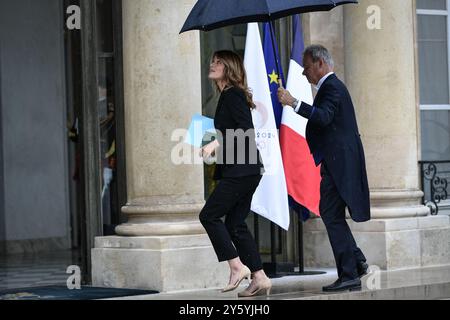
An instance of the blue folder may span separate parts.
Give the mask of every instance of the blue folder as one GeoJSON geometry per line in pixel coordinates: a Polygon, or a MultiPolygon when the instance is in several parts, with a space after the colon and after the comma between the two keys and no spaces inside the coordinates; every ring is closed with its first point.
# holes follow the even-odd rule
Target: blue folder
{"type": "Polygon", "coordinates": [[[216,131],[214,125],[214,120],[210,118],[203,116],[199,114],[195,114],[192,118],[185,141],[186,143],[199,148],[212,141],[216,135],[216,131]]]}

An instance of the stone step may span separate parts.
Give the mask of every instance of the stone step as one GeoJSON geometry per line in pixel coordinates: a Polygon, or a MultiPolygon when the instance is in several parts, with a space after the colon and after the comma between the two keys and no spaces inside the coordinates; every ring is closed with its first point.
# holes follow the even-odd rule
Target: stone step
{"type": "MultiPolygon", "coordinates": [[[[335,270],[331,269],[316,269],[316,271],[325,271],[324,275],[300,276],[288,276],[272,279],[272,292],[270,296],[254,297],[240,300],[256,300],[260,301],[269,300],[406,300],[427,300],[450,299],[450,266],[429,267],[425,268],[390,271],[381,271],[375,266],[370,266],[370,274],[362,278],[362,290],[354,292],[328,293],[322,292],[322,287],[335,281],[337,277],[335,270]]],[[[116,300],[238,300],[237,292],[244,290],[247,282],[233,292],[222,293],[220,288],[171,292],[146,296],[123,297],[116,300]]]]}
{"type": "Polygon", "coordinates": [[[376,289],[374,290],[364,289],[360,291],[326,294],[321,293],[293,292],[291,293],[277,294],[271,297],[271,299],[288,300],[450,300],[450,282],[439,283],[396,288],[376,289]]]}
{"type": "MultiPolygon", "coordinates": [[[[450,299],[450,266],[431,267],[416,269],[389,271],[380,271],[372,265],[370,274],[362,278],[362,290],[353,292],[327,293],[322,292],[320,284],[326,282],[322,279],[305,285],[304,290],[294,291],[285,284],[278,282],[274,282],[273,293],[270,299],[289,300],[414,300],[418,299],[423,300],[427,300],[450,299]]],[[[266,299],[264,296],[257,299],[266,299]]]]}

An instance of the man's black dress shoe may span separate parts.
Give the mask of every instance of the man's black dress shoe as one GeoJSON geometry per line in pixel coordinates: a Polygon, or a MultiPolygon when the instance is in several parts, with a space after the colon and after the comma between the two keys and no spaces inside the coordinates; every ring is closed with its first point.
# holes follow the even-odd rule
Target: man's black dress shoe
{"type": "Polygon", "coordinates": [[[365,262],[358,262],[357,266],[357,270],[359,278],[361,278],[366,275],[368,274],[368,269],[369,267],[367,263],[365,262]]]}
{"type": "Polygon", "coordinates": [[[361,290],[361,281],[358,277],[357,279],[346,281],[342,281],[339,279],[334,283],[328,286],[323,287],[322,290],[325,292],[337,292],[351,290],[349,291],[361,290]]]}
{"type": "Polygon", "coordinates": [[[334,283],[323,287],[322,289],[323,291],[327,291],[331,288],[333,288],[337,286],[341,281],[339,277],[334,283]]]}

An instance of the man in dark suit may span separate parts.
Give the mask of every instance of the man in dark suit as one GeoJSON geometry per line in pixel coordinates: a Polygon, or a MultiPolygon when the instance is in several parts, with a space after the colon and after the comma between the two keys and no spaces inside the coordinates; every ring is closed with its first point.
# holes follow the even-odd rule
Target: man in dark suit
{"type": "Polygon", "coordinates": [[[333,73],[334,63],[327,49],[319,45],[314,45],[307,48],[304,53],[304,74],[310,83],[316,86],[318,90],[316,97],[312,106],[304,102],[300,102],[281,87],[278,93],[279,101],[284,105],[293,107],[296,112],[309,120],[306,131],[306,139],[317,166],[321,165],[320,213],[327,230],[335,259],[338,273],[338,280],[329,286],[323,287],[323,291],[331,291],[356,290],[361,288],[361,277],[367,273],[368,266],[364,254],[357,246],[345,217],[345,208],[348,207],[352,219],[357,222],[364,222],[370,220],[370,202],[364,152],[358,129],[354,108],[349,92],[343,82],[333,73]]]}

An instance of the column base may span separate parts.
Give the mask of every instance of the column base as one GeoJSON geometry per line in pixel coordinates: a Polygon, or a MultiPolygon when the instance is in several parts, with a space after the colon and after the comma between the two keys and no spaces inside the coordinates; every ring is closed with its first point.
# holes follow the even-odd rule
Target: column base
{"type": "Polygon", "coordinates": [[[117,288],[144,289],[156,290],[160,292],[166,292],[196,289],[219,288],[225,285],[229,276],[229,272],[226,263],[218,263],[217,257],[210,243],[209,237],[205,234],[201,235],[138,237],[121,237],[117,236],[96,238],[95,247],[92,251],[92,276],[93,286],[117,288]]]}
{"type": "MultiPolygon", "coordinates": [[[[369,265],[375,265],[384,270],[406,269],[450,264],[450,221],[448,216],[428,216],[426,217],[417,217],[393,219],[375,219],[365,223],[356,223],[350,220],[348,222],[357,243],[365,255],[369,265]]],[[[321,219],[313,219],[305,223],[304,234],[305,266],[310,267],[335,267],[335,262],[327,232],[321,219]]]]}

